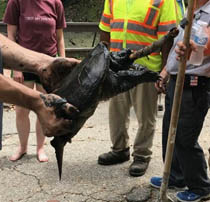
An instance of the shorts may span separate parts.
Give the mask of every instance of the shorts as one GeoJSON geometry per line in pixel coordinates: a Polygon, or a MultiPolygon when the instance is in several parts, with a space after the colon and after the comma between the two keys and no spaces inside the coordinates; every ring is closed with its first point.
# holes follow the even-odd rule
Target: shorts
{"type": "Polygon", "coordinates": [[[41,82],[39,76],[36,75],[36,74],[25,72],[23,72],[24,80],[24,81],[28,82],[26,81],[31,81],[37,83],[37,84],[41,84],[41,82]]]}

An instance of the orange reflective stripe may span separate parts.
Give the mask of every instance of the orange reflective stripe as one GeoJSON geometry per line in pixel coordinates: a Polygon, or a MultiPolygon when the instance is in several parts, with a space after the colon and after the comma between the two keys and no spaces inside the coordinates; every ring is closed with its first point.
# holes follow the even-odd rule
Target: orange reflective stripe
{"type": "Polygon", "coordinates": [[[154,15],[151,19],[151,25],[153,25],[156,18],[157,18],[158,14],[158,12],[156,11],[152,11],[154,12],[153,15],[154,15]]]}
{"type": "Polygon", "coordinates": [[[143,45],[135,44],[130,44],[128,42],[126,48],[128,48],[135,51],[138,50],[142,49],[143,48],[147,46],[143,45]]]}
{"type": "Polygon", "coordinates": [[[128,20],[127,31],[129,33],[145,36],[152,37],[150,38],[157,39],[156,27],[148,26],[142,23],[136,21],[128,20]]]}
{"type": "MultiPolygon", "coordinates": [[[[144,20],[144,23],[145,25],[149,17],[150,13],[150,9],[148,9],[146,16],[144,20]]],[[[153,0],[151,0],[150,4],[152,5],[153,4],[153,0]]]]}
{"type": "Polygon", "coordinates": [[[147,14],[145,18],[144,23],[148,25],[153,25],[155,20],[158,15],[158,11],[154,8],[152,8],[155,7],[158,8],[159,8],[163,5],[163,1],[159,0],[151,0],[151,3],[149,3],[153,6],[148,9],[147,14]]]}
{"type": "Polygon", "coordinates": [[[123,29],[115,28],[111,29],[112,32],[123,32],[123,29]]]}
{"type": "Polygon", "coordinates": [[[160,55],[160,52],[155,53],[155,52],[151,54],[149,54],[153,56],[160,55]]]}
{"type": "Polygon", "coordinates": [[[120,43],[113,43],[110,45],[110,49],[113,49],[111,50],[116,49],[122,50],[123,48],[122,44],[120,43]]]}
{"type": "Polygon", "coordinates": [[[136,44],[148,46],[152,44],[148,42],[135,41],[129,40],[128,40],[125,42],[128,44],[136,44]]]}
{"type": "Polygon", "coordinates": [[[110,12],[113,19],[113,0],[109,0],[110,8],[110,12]]]}
{"type": "Polygon", "coordinates": [[[115,39],[111,39],[110,42],[111,40],[110,49],[110,50],[114,51],[112,50],[118,50],[116,49],[121,50],[122,50],[123,46],[123,40],[115,39]]]}
{"type": "Polygon", "coordinates": [[[118,52],[122,49],[118,49],[110,48],[110,51],[113,52],[118,52]]]}
{"type": "Polygon", "coordinates": [[[124,19],[112,19],[112,22],[124,22],[124,19]]]}
{"type": "Polygon", "coordinates": [[[106,19],[107,18],[111,19],[111,15],[110,15],[103,13],[103,15],[106,19]]]}
{"type": "Polygon", "coordinates": [[[106,26],[110,26],[110,20],[111,16],[109,15],[107,15],[103,13],[101,20],[101,23],[106,26]]]}
{"type": "Polygon", "coordinates": [[[137,25],[150,29],[156,30],[156,27],[154,26],[148,25],[144,23],[138,22],[140,21],[128,20],[128,23],[136,24],[137,25]]]}
{"type": "Polygon", "coordinates": [[[142,36],[146,36],[154,39],[157,39],[157,36],[150,35],[147,33],[139,32],[137,31],[127,30],[127,33],[130,33],[142,36]]]}
{"type": "Polygon", "coordinates": [[[114,19],[116,20],[111,20],[111,31],[119,32],[123,32],[124,22],[124,20],[122,19],[114,19]]]}
{"type": "MultiPolygon", "coordinates": [[[[157,39],[157,32],[156,27],[149,26],[139,22],[131,20],[128,20],[128,22],[126,32],[138,35],[146,36],[155,39],[157,39]]],[[[124,20],[120,19],[115,19],[117,20],[111,20],[110,27],[111,27],[111,31],[116,32],[123,32],[124,30],[124,20]]]]}
{"type": "Polygon", "coordinates": [[[158,35],[165,35],[169,32],[167,31],[163,32],[157,32],[158,35]]]}
{"type": "Polygon", "coordinates": [[[176,20],[171,20],[173,21],[161,22],[160,21],[159,25],[167,25],[176,23],[176,20]]]}
{"type": "MultiPolygon", "coordinates": [[[[134,41],[135,42],[131,41],[127,41],[127,45],[126,48],[128,48],[132,50],[139,50],[143,48],[149,46],[146,44],[150,44],[151,43],[147,43],[141,42],[142,43],[137,43],[134,41]]],[[[160,51],[157,51],[152,54],[150,55],[160,55],[160,51]]]]}
{"type": "Polygon", "coordinates": [[[157,11],[155,9],[151,8],[149,8],[149,15],[147,21],[144,23],[148,25],[152,25],[152,24],[154,20],[156,15],[157,15],[157,11]]]}
{"type": "Polygon", "coordinates": [[[111,42],[114,42],[123,43],[123,40],[117,39],[111,39],[111,42]]]}
{"type": "Polygon", "coordinates": [[[107,27],[110,27],[110,24],[106,24],[105,22],[101,21],[100,23],[107,27]]]}
{"type": "Polygon", "coordinates": [[[111,23],[111,29],[112,31],[116,31],[119,30],[121,32],[123,30],[124,24],[124,20],[119,20],[121,19],[117,20],[112,20],[111,23]]]}
{"type": "Polygon", "coordinates": [[[164,34],[173,28],[176,27],[176,20],[172,20],[174,21],[163,22],[158,24],[158,34],[164,34]]]}

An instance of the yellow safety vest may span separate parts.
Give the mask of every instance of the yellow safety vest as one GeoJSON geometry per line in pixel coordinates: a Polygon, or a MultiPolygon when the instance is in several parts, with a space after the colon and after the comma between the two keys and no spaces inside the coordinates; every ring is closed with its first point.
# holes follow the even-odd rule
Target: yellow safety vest
{"type": "MultiPolygon", "coordinates": [[[[180,8],[175,6],[176,0],[105,0],[104,10],[99,26],[100,29],[106,32],[110,32],[110,51],[118,51],[124,48],[129,48],[133,50],[138,50],[146,46],[151,45],[155,41],[159,39],[164,35],[172,28],[176,26],[177,20],[181,20],[180,12],[180,8]]],[[[161,67],[162,60],[160,52],[156,52],[147,57],[141,58],[135,61],[135,62],[147,67],[154,71],[160,71],[161,67]]]]}
{"type": "Polygon", "coordinates": [[[179,22],[180,20],[181,19],[184,17],[185,9],[185,5],[184,0],[176,0],[176,9],[178,20],[179,22]]]}

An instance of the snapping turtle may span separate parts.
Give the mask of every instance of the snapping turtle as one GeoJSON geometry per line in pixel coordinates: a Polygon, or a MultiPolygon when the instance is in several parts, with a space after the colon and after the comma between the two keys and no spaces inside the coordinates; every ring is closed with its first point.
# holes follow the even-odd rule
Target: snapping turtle
{"type": "MultiPolygon", "coordinates": [[[[81,112],[75,117],[71,118],[73,122],[73,126],[65,135],[59,136],[55,136],[51,143],[55,150],[59,172],[59,176],[61,180],[62,168],[63,150],[67,142],[71,142],[71,138],[77,134],[86,121],[95,111],[100,101],[106,100],[118,94],[129,90],[139,84],[145,82],[156,82],[159,78],[158,73],[150,71],[146,68],[136,64],[133,64],[134,60],[140,57],[146,56],[160,48],[160,44],[156,43],[151,46],[136,52],[126,49],[116,53],[110,53],[105,44],[101,42],[90,52],[88,56],[69,73],[61,82],[58,88],[54,90],[46,87],[47,91],[52,92],[66,99],[70,103],[74,105],[81,112]]],[[[161,46],[169,39],[174,38],[166,35],[164,39],[161,42],[161,46]]]]}

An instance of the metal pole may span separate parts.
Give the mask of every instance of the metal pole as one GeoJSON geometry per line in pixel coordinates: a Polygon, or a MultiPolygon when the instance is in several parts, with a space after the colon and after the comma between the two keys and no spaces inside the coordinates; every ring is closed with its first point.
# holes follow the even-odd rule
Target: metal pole
{"type": "Polygon", "coordinates": [[[182,58],[179,67],[176,83],[172,109],[171,120],[170,124],[168,140],[167,145],[166,155],[164,167],[163,178],[161,185],[160,192],[160,201],[166,202],[172,200],[168,198],[167,194],[167,190],[170,173],[173,154],[175,142],[177,126],[179,115],[182,96],[185,76],[186,64],[189,52],[189,43],[192,24],[193,19],[196,0],[189,0],[188,2],[187,23],[185,30],[183,43],[187,46],[187,50],[185,54],[182,58]]]}

